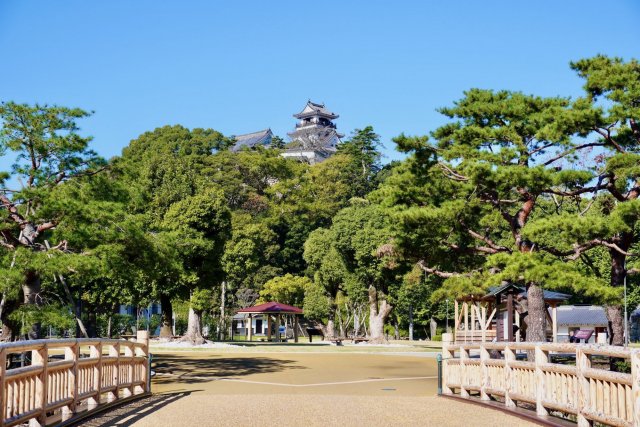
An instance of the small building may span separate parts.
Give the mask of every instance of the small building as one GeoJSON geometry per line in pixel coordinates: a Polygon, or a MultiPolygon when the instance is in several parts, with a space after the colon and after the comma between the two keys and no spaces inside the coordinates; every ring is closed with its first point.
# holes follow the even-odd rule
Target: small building
{"type": "MultiPolygon", "coordinates": [[[[489,288],[488,292],[482,295],[466,295],[455,300],[454,340],[460,342],[514,341],[518,342],[524,339],[526,335],[524,318],[526,317],[526,307],[524,303],[528,297],[525,289],[513,283],[503,283],[502,286],[489,288]]],[[[544,289],[543,296],[548,311],[547,322],[547,336],[550,341],[557,342],[558,336],[557,308],[559,304],[569,299],[569,295],[544,289]]]]}
{"type": "Polygon", "coordinates": [[[328,110],[324,104],[315,103],[309,100],[301,112],[292,116],[299,120],[294,131],[287,134],[291,140],[282,154],[283,157],[293,158],[314,164],[325,160],[336,152],[337,147],[344,135],[337,132],[337,126],[332,122],[340,116],[328,110]]]}
{"type": "Polygon", "coordinates": [[[256,332],[261,333],[266,335],[268,342],[274,336],[276,341],[281,341],[281,333],[287,336],[286,323],[283,325],[284,316],[292,316],[292,328],[294,342],[298,343],[298,332],[299,326],[297,317],[303,314],[303,310],[299,308],[277,302],[269,302],[238,310],[237,314],[245,318],[241,320],[234,317],[234,322],[241,322],[248,341],[252,341],[253,337],[256,332]]]}
{"type": "Polygon", "coordinates": [[[607,333],[608,329],[608,320],[603,306],[589,305],[566,305],[557,307],[558,342],[569,342],[569,338],[571,334],[576,332],[581,329],[594,331],[593,338],[590,342],[594,342],[600,333],[607,333]]]}
{"type": "Polygon", "coordinates": [[[263,130],[247,134],[239,135],[235,135],[234,138],[236,142],[231,148],[231,151],[235,152],[239,151],[244,148],[253,148],[259,146],[268,146],[271,144],[273,136],[271,129],[263,130]]]}

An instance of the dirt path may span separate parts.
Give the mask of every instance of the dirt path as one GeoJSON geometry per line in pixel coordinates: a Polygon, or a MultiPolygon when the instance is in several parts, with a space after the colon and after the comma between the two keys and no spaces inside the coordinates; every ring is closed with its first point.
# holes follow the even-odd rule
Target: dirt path
{"type": "Polygon", "coordinates": [[[214,352],[175,352],[155,355],[155,369],[157,373],[152,386],[155,396],[128,413],[124,410],[112,424],[94,423],[90,425],[181,426],[324,426],[331,425],[354,426],[385,426],[389,425],[424,426],[492,425],[511,426],[524,426],[533,425],[496,411],[436,397],[436,361],[430,357],[377,354],[272,354],[222,354],[214,352]]]}

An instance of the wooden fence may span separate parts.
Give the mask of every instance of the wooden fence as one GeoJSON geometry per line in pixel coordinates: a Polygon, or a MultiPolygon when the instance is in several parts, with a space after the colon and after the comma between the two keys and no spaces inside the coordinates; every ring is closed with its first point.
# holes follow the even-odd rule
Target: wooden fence
{"type": "Polygon", "coordinates": [[[630,349],[616,346],[558,343],[497,342],[452,344],[452,334],[443,334],[443,363],[442,384],[443,394],[459,393],[461,397],[469,397],[471,392],[477,392],[481,400],[488,401],[496,398],[512,409],[519,401],[535,406],[538,416],[547,416],[549,412],[556,411],[574,419],[580,427],[593,425],[594,422],[614,426],[640,426],[640,349],[630,349]],[[609,372],[607,359],[611,357],[623,359],[630,364],[631,373],[609,372]],[[535,352],[535,361],[518,360],[518,353],[535,352]],[[566,364],[552,363],[552,358],[562,358],[570,361],[566,364]]]}
{"type": "Polygon", "coordinates": [[[137,341],[106,339],[72,339],[24,341],[0,344],[0,427],[8,427],[28,422],[32,426],[44,426],[69,420],[80,414],[96,410],[102,405],[149,392],[148,377],[149,370],[148,347],[148,332],[138,331],[137,341]],[[27,366],[8,369],[8,363],[12,354],[29,354],[32,362],[27,366]]]}

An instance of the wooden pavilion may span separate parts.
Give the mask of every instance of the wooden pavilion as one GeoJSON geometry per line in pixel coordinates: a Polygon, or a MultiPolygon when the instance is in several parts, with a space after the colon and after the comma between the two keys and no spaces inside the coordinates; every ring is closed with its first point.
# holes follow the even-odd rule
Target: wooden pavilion
{"type": "MultiPolygon", "coordinates": [[[[455,306],[454,338],[456,342],[472,342],[503,341],[518,342],[522,340],[521,329],[524,325],[522,320],[526,314],[526,301],[527,295],[525,289],[512,283],[506,283],[499,287],[491,288],[486,295],[469,295],[456,299],[455,306]]],[[[551,328],[551,334],[553,342],[557,342],[558,331],[557,316],[557,305],[571,297],[566,294],[544,290],[544,298],[547,309],[547,321],[551,328]]]]}
{"type": "Polygon", "coordinates": [[[245,314],[248,318],[248,340],[252,342],[253,334],[253,319],[254,315],[267,316],[267,340],[272,342],[272,321],[275,321],[275,340],[280,342],[279,331],[283,316],[293,316],[293,330],[294,342],[298,343],[298,316],[303,314],[303,310],[299,308],[277,302],[269,302],[238,310],[237,314],[245,314]]]}

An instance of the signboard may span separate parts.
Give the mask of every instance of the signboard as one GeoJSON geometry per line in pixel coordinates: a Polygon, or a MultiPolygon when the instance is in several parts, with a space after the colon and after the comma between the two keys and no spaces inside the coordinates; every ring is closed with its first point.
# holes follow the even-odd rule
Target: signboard
{"type": "Polygon", "coordinates": [[[279,333],[284,334],[286,331],[286,327],[284,326],[280,326],[279,329],[279,333]]]}
{"type": "Polygon", "coordinates": [[[594,332],[593,330],[582,330],[582,329],[577,331],[574,335],[574,339],[581,340],[585,339],[585,344],[590,338],[594,332]]]}

